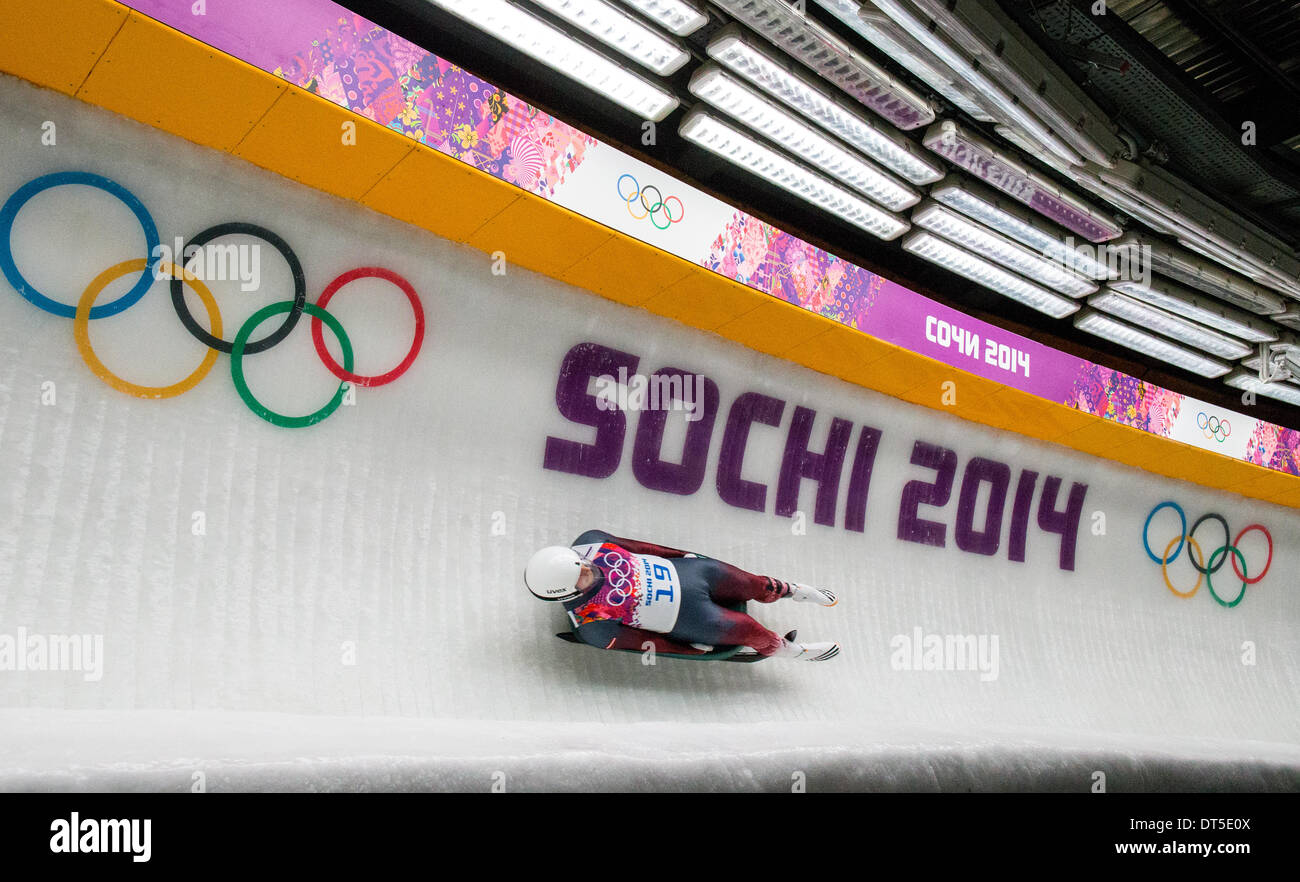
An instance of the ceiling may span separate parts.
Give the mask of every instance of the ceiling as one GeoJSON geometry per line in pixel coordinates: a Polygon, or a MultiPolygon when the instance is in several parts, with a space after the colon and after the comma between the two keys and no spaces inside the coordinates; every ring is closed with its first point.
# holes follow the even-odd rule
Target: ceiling
{"type": "Polygon", "coordinates": [[[1044,48],[1070,67],[1064,46],[1080,46],[1126,63],[1124,72],[1097,65],[1072,65],[1083,74],[1086,89],[1143,140],[1142,149],[1154,147],[1164,165],[1257,218],[1295,246],[1300,228],[1300,0],[1108,0],[1111,22],[1091,14],[1088,0],[1034,0],[1002,4],[1044,48]],[[1257,139],[1253,148],[1241,144],[1241,127],[1246,120],[1257,123],[1257,139]]]}
{"type": "MultiPolygon", "coordinates": [[[[1300,0],[1107,0],[1105,16],[1092,15],[1097,0],[874,0],[880,12],[891,4],[926,17],[952,7],[995,15],[1054,79],[1042,96],[1076,95],[1107,123],[1100,142],[1117,146],[1140,183],[1168,177],[1193,194],[1175,201],[1176,209],[1206,198],[1229,218],[1208,224],[1210,237],[1241,226],[1287,260],[1300,260],[1300,0]]],[[[673,94],[681,106],[656,125],[654,144],[644,144],[641,117],[500,41],[429,0],[342,0],[343,5],[652,165],[827,249],[978,318],[1185,394],[1282,425],[1300,429],[1300,382],[1280,381],[1297,392],[1296,404],[1261,395],[1246,409],[1240,389],[1079,329],[1071,317],[1054,318],[903,249],[900,239],[884,241],[682,137],[678,128],[692,107],[706,105],[690,91],[691,77],[710,60],[708,46],[748,5],[774,0],[693,0],[709,17],[704,27],[678,40],[691,57],[679,70],[663,77],[638,69],[643,78],[673,94]]],[[[1090,177],[1048,151],[1024,149],[917,75],[914,68],[829,12],[842,0],[796,0],[805,20],[883,70],[897,83],[930,102],[938,120],[951,120],[1027,168],[1041,181],[1091,205],[1105,221],[1172,246],[1180,228],[1154,228],[1168,217],[1148,218],[1119,193],[1090,177]]],[[[1289,291],[1266,271],[1247,279],[1238,256],[1200,241],[1200,260],[1275,299],[1298,317],[1277,321],[1280,304],[1255,318],[1279,337],[1278,364],[1289,340],[1300,359],[1300,285],[1289,291]]],[[[532,0],[512,2],[591,48],[636,69],[635,65],[532,0]]],[[[792,60],[790,51],[755,36],[754,42],[875,122],[881,118],[845,92],[792,60]]],[[[944,162],[921,146],[926,126],[893,132],[942,167],[944,162]]],[[[1218,357],[1238,374],[1255,375],[1259,357],[1218,357]]],[[[1001,122],[1006,117],[978,90],[969,94],[1001,122]]],[[[1032,89],[1009,90],[1018,111],[1032,89]]],[[[1214,286],[1190,290],[1202,300],[1218,298],[1214,286]]],[[[444,5],[474,6],[477,0],[438,0],[444,5]]],[[[806,162],[783,146],[777,152],[806,162]]],[[[753,21],[740,23],[753,38],[753,21]]],[[[935,23],[929,30],[953,33],[935,23]]]]}

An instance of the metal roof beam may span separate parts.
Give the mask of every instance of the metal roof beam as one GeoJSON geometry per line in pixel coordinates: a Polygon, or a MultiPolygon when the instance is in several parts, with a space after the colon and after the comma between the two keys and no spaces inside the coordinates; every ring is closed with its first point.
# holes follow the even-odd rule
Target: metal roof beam
{"type": "Polygon", "coordinates": [[[1224,103],[1222,115],[1229,119],[1251,120],[1257,124],[1257,145],[1269,148],[1300,133],[1300,85],[1276,65],[1251,38],[1242,33],[1233,22],[1200,0],[1161,0],[1171,11],[1199,33],[1203,40],[1219,42],[1236,61],[1253,73],[1262,81],[1262,88],[1243,100],[1224,103]]]}

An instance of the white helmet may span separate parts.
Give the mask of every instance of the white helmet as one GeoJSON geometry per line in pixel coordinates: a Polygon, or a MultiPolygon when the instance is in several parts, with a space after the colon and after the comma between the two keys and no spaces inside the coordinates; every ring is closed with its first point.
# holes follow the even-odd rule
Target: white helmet
{"type": "Polygon", "coordinates": [[[581,574],[584,558],[570,546],[550,546],[541,549],[532,556],[526,567],[524,576],[526,587],[539,599],[550,601],[563,601],[575,598],[583,593],[576,584],[581,574]]]}

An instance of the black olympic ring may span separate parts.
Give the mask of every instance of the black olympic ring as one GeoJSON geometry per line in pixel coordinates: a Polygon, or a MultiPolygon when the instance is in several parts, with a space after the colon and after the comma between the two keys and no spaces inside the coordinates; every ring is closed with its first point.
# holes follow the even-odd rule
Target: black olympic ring
{"type": "MultiPolygon", "coordinates": [[[[244,348],[244,354],[259,353],[272,347],[288,336],[301,316],[306,302],[306,285],[304,271],[296,255],[284,239],[266,228],[245,222],[228,222],[209,227],[190,239],[185,250],[202,247],[210,241],[224,236],[240,234],[262,239],[273,246],[283,256],[291,271],[294,282],[293,304],[281,326],[262,340],[248,343],[244,348]]],[[[172,302],[179,318],[189,332],[206,345],[228,354],[232,353],[233,343],[214,336],[200,326],[189,311],[185,301],[182,279],[174,276],[170,283],[172,302]]],[[[183,255],[177,255],[178,261],[185,262],[183,255]]]]}
{"type": "Polygon", "coordinates": [[[663,207],[663,200],[662,191],[654,185],[646,185],[640,189],[640,194],[639,199],[644,210],[651,212],[663,207]],[[646,199],[646,192],[651,189],[655,189],[658,197],[652,208],[646,199]]]}
{"type": "MultiPolygon", "coordinates": [[[[1223,528],[1224,534],[1223,546],[1230,546],[1232,541],[1231,531],[1226,520],[1220,513],[1206,513],[1196,520],[1187,535],[1189,539],[1194,538],[1197,529],[1204,522],[1210,519],[1217,520],[1223,528]]],[[[1212,575],[1217,573],[1228,560],[1228,555],[1224,555],[1217,565],[1211,568],[1203,567],[1197,563],[1189,549],[1188,558],[1194,568],[1200,573],[1212,575]]]]}

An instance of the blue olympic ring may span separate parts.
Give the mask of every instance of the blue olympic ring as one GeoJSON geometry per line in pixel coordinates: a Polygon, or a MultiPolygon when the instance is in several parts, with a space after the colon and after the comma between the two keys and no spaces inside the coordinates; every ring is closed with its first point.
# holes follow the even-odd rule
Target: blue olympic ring
{"type": "Polygon", "coordinates": [[[1149,558],[1158,565],[1164,565],[1177,559],[1186,541],[1187,529],[1187,520],[1184,510],[1174,501],[1164,501],[1155,506],[1149,514],[1144,525],[1143,534],[1144,547],[1149,558]],[[1149,526],[1155,514],[1162,509],[1168,507],[1178,512],[1182,526],[1180,533],[1182,537],[1179,541],[1178,548],[1168,560],[1163,560],[1152,551],[1149,545],[1149,526]]]}
{"type": "Polygon", "coordinates": [[[153,269],[159,258],[157,251],[160,241],[156,226],[149,212],[138,198],[121,184],[102,176],[86,172],[59,172],[36,178],[19,188],[0,209],[0,269],[8,281],[25,299],[45,311],[67,318],[76,318],[76,304],[67,304],[51,299],[31,286],[17,268],[12,251],[12,232],[18,213],[29,200],[43,191],[59,186],[77,184],[97,188],[117,197],[130,209],[144,229],[147,249],[145,269],[133,287],[117,300],[90,308],[89,319],[97,319],[117,314],[135,304],[149,289],[154,282],[153,269]]]}

